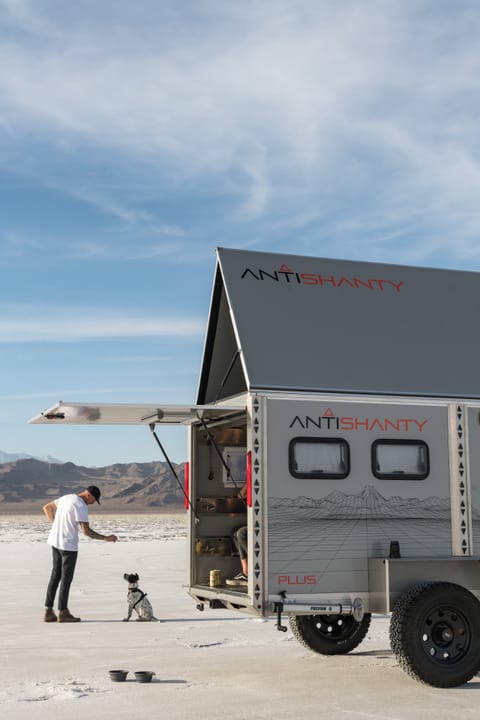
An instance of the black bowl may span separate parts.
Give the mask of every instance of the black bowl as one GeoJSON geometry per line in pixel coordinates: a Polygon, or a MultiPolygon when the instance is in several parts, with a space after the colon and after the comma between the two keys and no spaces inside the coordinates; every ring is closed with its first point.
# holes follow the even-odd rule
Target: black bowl
{"type": "Polygon", "coordinates": [[[156,673],[152,671],[137,671],[133,674],[135,674],[135,678],[137,682],[143,683],[147,683],[151,682],[153,677],[156,673]]]}
{"type": "Polygon", "coordinates": [[[113,682],[123,682],[125,681],[128,674],[128,670],[110,670],[109,673],[110,677],[113,682]]]}

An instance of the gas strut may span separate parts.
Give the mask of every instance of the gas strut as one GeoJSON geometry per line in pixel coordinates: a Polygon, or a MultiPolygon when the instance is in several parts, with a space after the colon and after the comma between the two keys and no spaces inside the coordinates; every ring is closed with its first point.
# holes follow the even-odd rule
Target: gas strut
{"type": "Polygon", "coordinates": [[[193,513],[195,518],[195,522],[198,522],[199,520],[198,516],[190,501],[190,499],[185,491],[184,487],[180,481],[176,472],[155,430],[155,423],[151,423],[149,426],[153,436],[155,439],[163,455],[185,498],[189,506],[193,513]]]}

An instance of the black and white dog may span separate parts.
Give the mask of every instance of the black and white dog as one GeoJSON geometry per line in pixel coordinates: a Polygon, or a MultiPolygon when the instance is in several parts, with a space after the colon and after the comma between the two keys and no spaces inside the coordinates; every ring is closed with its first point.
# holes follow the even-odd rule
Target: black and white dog
{"type": "Polygon", "coordinates": [[[139,574],[133,574],[125,573],[123,577],[129,583],[127,596],[128,604],[128,613],[124,621],[128,622],[132,615],[134,609],[138,615],[137,621],[155,621],[159,620],[153,615],[153,610],[150,602],[145,595],[148,595],[138,588],[139,574]]]}

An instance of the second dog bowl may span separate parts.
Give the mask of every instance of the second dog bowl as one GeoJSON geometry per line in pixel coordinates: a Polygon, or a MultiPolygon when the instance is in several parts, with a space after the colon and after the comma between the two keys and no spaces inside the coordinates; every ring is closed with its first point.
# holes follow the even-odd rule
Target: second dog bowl
{"type": "Polygon", "coordinates": [[[110,670],[109,673],[110,677],[113,682],[123,682],[125,681],[128,674],[128,670],[110,670]]]}
{"type": "Polygon", "coordinates": [[[155,672],[151,671],[137,671],[133,674],[135,674],[135,678],[137,682],[144,683],[148,683],[152,681],[153,676],[155,676],[155,672]]]}

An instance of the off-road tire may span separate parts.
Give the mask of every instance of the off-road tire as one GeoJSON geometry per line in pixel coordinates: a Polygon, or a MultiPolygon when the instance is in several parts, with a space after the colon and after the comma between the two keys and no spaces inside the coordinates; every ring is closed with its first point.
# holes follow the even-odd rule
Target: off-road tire
{"type": "Polygon", "coordinates": [[[366,613],[360,622],[355,620],[352,615],[304,615],[290,616],[289,623],[294,636],[304,646],[317,653],[325,655],[333,655],[346,654],[358,646],[366,636],[370,625],[371,615],[366,613]]]}
{"type": "Polygon", "coordinates": [[[476,674],[480,666],[480,603],[472,593],[458,585],[446,581],[414,585],[400,597],[393,609],[390,626],[390,641],[392,650],[401,668],[414,679],[432,686],[442,688],[456,687],[465,684],[476,674]]]}

